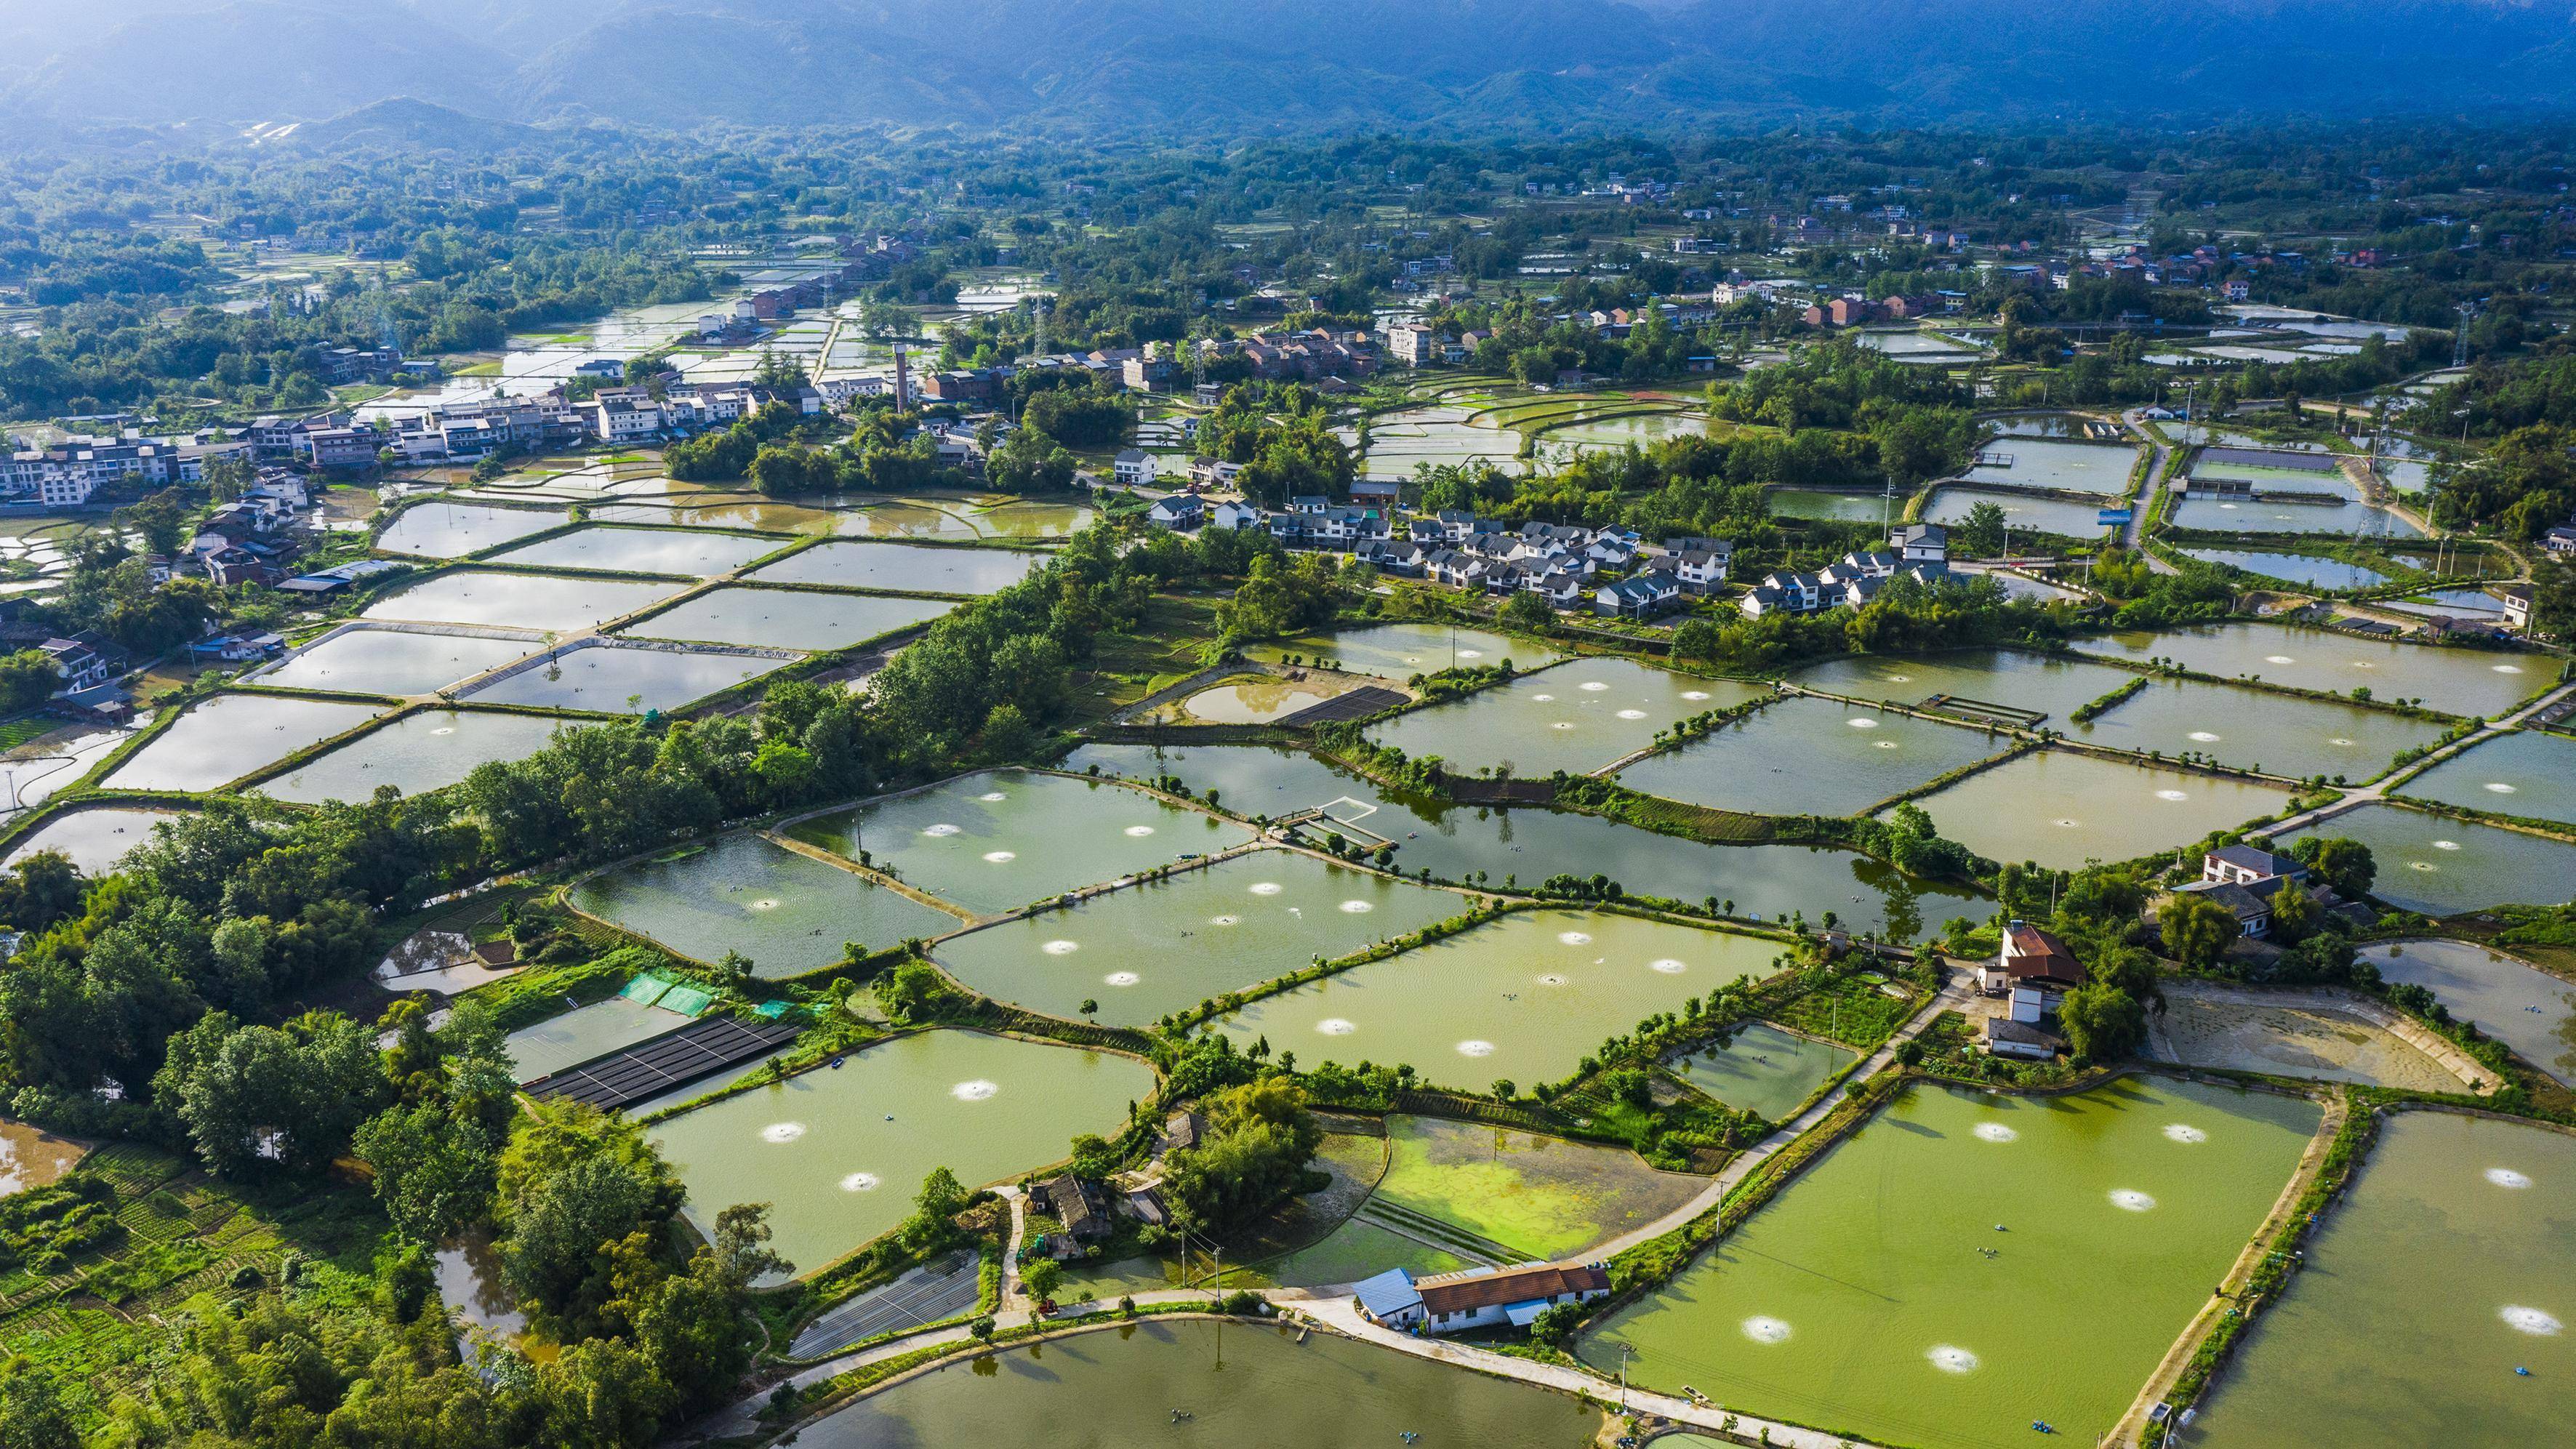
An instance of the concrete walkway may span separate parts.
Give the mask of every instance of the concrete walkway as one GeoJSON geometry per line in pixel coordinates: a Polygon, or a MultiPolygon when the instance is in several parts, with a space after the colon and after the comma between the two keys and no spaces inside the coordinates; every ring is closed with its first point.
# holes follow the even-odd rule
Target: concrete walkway
{"type": "MultiPolygon", "coordinates": [[[[2145,527],[2159,493],[2164,487],[2164,475],[2174,449],[2145,427],[2143,417],[2135,412],[2123,415],[2123,424],[2151,449],[2145,477],[2131,501],[2131,519],[2122,527],[2120,542],[2124,549],[2143,554],[2145,527]]],[[[2145,554],[2152,573],[2163,575],[2178,574],[2178,568],[2151,554],[2145,554]]]]}

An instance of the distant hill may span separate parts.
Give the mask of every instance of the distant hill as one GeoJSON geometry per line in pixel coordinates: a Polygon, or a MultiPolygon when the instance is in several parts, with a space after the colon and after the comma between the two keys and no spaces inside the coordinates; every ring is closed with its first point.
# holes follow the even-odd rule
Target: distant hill
{"type": "Polygon", "coordinates": [[[529,125],[485,119],[412,97],[398,97],[366,105],[324,121],[300,124],[278,142],[315,150],[348,150],[372,146],[489,153],[542,142],[549,133],[529,125]]]}
{"type": "Polygon", "coordinates": [[[351,120],[338,135],[425,144],[507,144],[509,132],[470,132],[462,121],[533,122],[590,116],[636,127],[704,124],[1220,128],[1226,135],[1340,126],[1545,129],[1819,117],[1881,122],[2472,114],[2576,107],[2574,0],[2066,0],[2050,7],[2005,0],[1291,0],[320,0],[0,0],[0,111],[85,124],[203,122],[228,135],[262,122],[351,120]],[[397,98],[452,114],[367,111],[397,98]]]}

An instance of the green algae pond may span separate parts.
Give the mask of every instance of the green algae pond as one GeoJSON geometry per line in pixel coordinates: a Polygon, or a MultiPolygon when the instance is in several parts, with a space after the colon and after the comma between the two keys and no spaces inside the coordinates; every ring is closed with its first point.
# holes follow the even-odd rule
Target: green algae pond
{"type": "Polygon", "coordinates": [[[72,811],[49,819],[20,841],[0,866],[12,866],[32,855],[51,850],[65,855],[84,875],[92,878],[110,873],[129,852],[153,841],[155,826],[182,818],[175,812],[114,807],[99,807],[72,811]]]}
{"type": "Polygon", "coordinates": [[[1612,657],[1576,659],[1451,702],[1410,711],[1372,729],[1370,739],[1417,759],[1438,755],[1458,774],[1497,768],[1517,778],[1543,779],[1555,772],[1590,773],[1652,744],[1654,735],[1683,718],[1736,705],[1770,694],[1767,687],[1739,680],[1700,678],[1612,657]]]}
{"type": "Polygon", "coordinates": [[[367,722],[386,707],[284,696],[220,693],[193,707],[130,756],[101,782],[104,789],[206,792],[367,722]]]}
{"type": "Polygon", "coordinates": [[[1630,893],[1693,903],[1714,899],[1746,918],[1788,920],[1794,912],[1832,909],[1848,927],[1912,939],[1958,915],[1981,919],[1991,911],[1983,897],[1953,885],[1915,880],[1869,857],[1828,848],[1793,844],[1717,845],[1662,834],[1577,812],[1454,805],[1431,797],[1384,790],[1301,751],[1259,746],[1152,747],[1092,744],[1076,751],[1064,764],[1148,780],[1171,773],[1199,792],[1215,787],[1226,807],[1244,815],[1276,818],[1322,806],[1332,817],[1381,834],[1397,843],[1396,869],[1456,882],[1535,884],[1554,874],[1605,875],[1630,893]]]}
{"type": "Polygon", "coordinates": [[[542,646],[537,639],[385,628],[349,628],[334,633],[255,676],[260,685],[383,696],[425,695],[517,660],[542,646]]]}
{"type": "Polygon", "coordinates": [[[757,570],[752,577],[763,583],[841,586],[889,591],[954,595],[988,595],[1020,581],[1044,562],[1043,554],[1016,550],[870,542],[831,542],[814,546],[757,570]]]}
{"type": "Polygon", "coordinates": [[[1829,660],[1798,671],[1791,678],[1800,686],[1839,695],[1914,706],[1940,695],[2042,713],[2053,727],[2062,728],[2072,711],[2137,679],[2133,670],[2031,651],[2004,649],[1970,649],[1930,655],[1855,655],[1829,660]]]}
{"type": "Polygon", "coordinates": [[[420,710],[354,739],[253,787],[274,799],[315,805],[327,800],[366,801],[378,787],[390,785],[412,796],[458,783],[482,763],[522,759],[547,746],[564,721],[548,716],[495,711],[420,710]]]}
{"type": "Polygon", "coordinates": [[[2354,1184],[2306,1244],[2306,1264],[2254,1326],[2205,1399],[2195,1422],[2172,1442],[2215,1449],[2334,1449],[2355,1445],[2540,1445],[2565,1442],[2576,1417],[2576,1316],[2576,1136],[2538,1126],[2419,1110],[2386,1121],[2354,1184]]]}
{"type": "Polygon", "coordinates": [[[725,587],[702,593],[667,611],[625,627],[625,635],[700,642],[810,650],[842,648],[941,617],[955,606],[945,601],[807,590],[725,587]]]}
{"type": "Polygon", "coordinates": [[[408,508],[379,534],[374,545],[380,551],[436,558],[459,557],[504,545],[565,524],[568,514],[564,511],[430,500],[408,508]]]}
{"type": "Polygon", "coordinates": [[[1603,1427],[1604,1414],[1572,1397],[1326,1334],[1300,1338],[1288,1327],[1150,1319],[951,1364],[866,1398],[800,1430],[805,1449],[930,1449],[934,1446],[1047,1444],[1053,1449],[1135,1449],[1139,1445],[1192,1444],[1248,1449],[1379,1444],[1402,1449],[1402,1433],[1421,1433],[1424,1449],[1447,1445],[1494,1449],[1586,1449],[1603,1427]]]}
{"type": "Polygon", "coordinates": [[[2283,837],[2282,848],[2307,835],[2353,838],[2371,848],[2377,872],[2370,893],[2389,904],[2428,915],[2441,916],[2506,904],[2561,905],[2576,897],[2576,844],[2468,820],[2454,819],[2388,802],[2370,802],[2283,837]]]}
{"type": "Polygon", "coordinates": [[[2187,679],[2159,679],[2090,722],[2064,726],[2070,738],[2106,747],[2176,756],[2193,752],[2233,766],[2300,778],[2318,775],[2361,782],[2385,771],[2400,752],[2437,744],[2446,731],[2440,723],[2392,711],[2187,679]]]}
{"type": "Polygon", "coordinates": [[[1753,1021],[1736,1030],[1727,1044],[1678,1055],[1664,1063],[1669,1070],[1698,1090],[1738,1111],[1752,1111],[1774,1122],[1784,1120],[1834,1074],[1858,1060],[1858,1053],[1839,1045],[1787,1031],[1766,1022],[1753,1021]]]}
{"type": "Polygon", "coordinates": [[[1081,1002],[1096,1000],[1098,1020],[1136,1027],[1218,996],[1307,968],[1315,957],[1337,958],[1462,913],[1469,907],[1466,897],[1283,850],[1266,850],[1090,897],[1072,907],[1042,912],[956,936],[934,948],[936,961],[965,984],[986,995],[1060,1017],[1079,1018],[1081,1002]]]}
{"type": "Polygon", "coordinates": [[[496,554],[493,561],[517,566],[692,577],[709,577],[734,572],[754,560],[785,547],[788,540],[702,529],[590,525],[496,554]]]}
{"type": "Polygon", "coordinates": [[[1361,1214],[1388,1208],[1459,1229],[1516,1253],[1520,1260],[1560,1261],[1684,1207],[1710,1183],[1705,1177],[1654,1170],[1629,1150],[1469,1122],[1401,1115],[1387,1118],[1388,1165],[1361,1214]]]}
{"type": "Polygon", "coordinates": [[[2359,950],[2359,959],[2373,967],[2384,981],[2424,986],[2456,1017],[2468,1020],[2562,1083],[2576,1087],[2576,984],[2514,957],[2471,942],[2442,939],[2420,939],[2389,943],[2372,943],[2359,950]]]}
{"type": "Polygon", "coordinates": [[[2346,694],[2361,686],[2383,699],[2420,698],[2428,709],[2493,718],[2556,678],[2557,664],[2547,656],[2388,641],[2267,623],[2246,622],[2157,632],[2123,631],[2074,642],[2078,651],[2142,661],[2158,656],[2197,672],[2225,679],[2251,678],[2294,688],[2346,694]]]}
{"type": "Polygon", "coordinates": [[[688,1218],[706,1233],[722,1208],[748,1200],[772,1203],[773,1248],[792,1260],[797,1274],[810,1274],[897,1226],[911,1213],[921,1181],[943,1165],[971,1188],[1063,1160],[1072,1134],[1116,1131],[1132,1102],[1151,1098],[1156,1081],[1149,1066],[1125,1056],[956,1030],[935,1030],[906,1035],[848,1055],[840,1067],[824,1066],[663,1119],[646,1130],[686,1186],[688,1218]]]}
{"type": "Polygon", "coordinates": [[[1998,863],[2032,861],[2057,868],[2074,868],[2088,860],[2121,861],[2194,844],[2211,832],[2231,829],[2257,817],[2280,814],[2290,802],[2286,790],[2254,781],[2123,762],[2060,749],[2042,749],[1965,778],[1914,802],[1930,814],[1941,834],[1998,863]]]}
{"type": "Polygon", "coordinates": [[[2010,736],[1817,698],[1781,700],[1677,748],[1647,757],[1619,772],[1619,783],[1647,794],[1729,811],[1773,815],[1848,815],[2010,748],[2010,736]]]}
{"type": "Polygon", "coordinates": [[[959,777],[939,785],[799,821],[788,831],[794,838],[855,860],[865,851],[873,865],[928,893],[982,915],[1000,913],[1083,886],[1103,884],[1192,855],[1209,854],[1252,842],[1250,829],[1208,814],[1180,807],[1129,786],[1022,770],[1002,770],[959,777]]]}
{"type": "Polygon", "coordinates": [[[2403,782],[2396,794],[2494,813],[2576,824],[2576,741],[2554,734],[2520,729],[2473,746],[2403,782]]]}
{"type": "Polygon", "coordinates": [[[1370,674],[1399,681],[1456,667],[1491,667],[1509,661],[1516,669],[1533,670],[1566,658],[1562,651],[1539,641],[1453,625],[1398,623],[1360,627],[1325,636],[1310,635],[1250,646],[1246,652],[1256,659],[1278,664],[1294,654],[1310,663],[1322,659],[1341,671],[1370,674]]]}
{"type": "Polygon", "coordinates": [[[2279,1198],[2322,1114],[2311,1100],[2133,1076],[2081,1094],[2037,1099],[1927,1086],[1912,1088],[1669,1283],[1584,1335],[1577,1352],[1599,1371],[1616,1373],[1627,1347],[1629,1381],[1670,1393],[1687,1385],[1729,1407],[1890,1444],[1959,1449],[2027,1443],[2034,1420],[2084,1443],[2110,1428],[2279,1198]]]}
{"type": "Polygon", "coordinates": [[[1409,1064],[1429,1083],[1472,1090],[1504,1077],[1524,1087],[1565,1077],[1607,1037],[1628,1031],[1645,1017],[1737,980],[1768,974],[1783,947],[1778,941],[1603,912],[1541,910],[1515,913],[1454,936],[1249,1003],[1216,1023],[1241,1046],[1265,1037],[1275,1051],[1293,1050],[1301,1062],[1409,1064]]]}
{"type": "Polygon", "coordinates": [[[794,661],[789,658],[764,654],[586,641],[510,673],[478,684],[463,696],[480,703],[617,713],[669,710],[773,672],[794,661]]]}
{"type": "Polygon", "coordinates": [[[374,601],[362,614],[365,619],[468,624],[562,632],[586,628],[645,608],[680,593],[680,584],[560,575],[533,574],[460,568],[374,601]]]}
{"type": "Polygon", "coordinates": [[[574,888],[570,900],[581,909],[701,961],[716,961],[732,950],[751,958],[755,975],[773,980],[818,969],[841,959],[845,942],[877,950],[956,929],[957,918],[840,868],[800,855],[756,834],[738,834],[588,877],[574,888]]]}

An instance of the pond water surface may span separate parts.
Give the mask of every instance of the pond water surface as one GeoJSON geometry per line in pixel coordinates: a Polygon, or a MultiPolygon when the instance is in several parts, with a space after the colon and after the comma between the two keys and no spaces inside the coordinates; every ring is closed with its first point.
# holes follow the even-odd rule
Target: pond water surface
{"type": "Polygon", "coordinates": [[[521,566],[701,577],[729,573],[758,558],[785,546],[786,540],[708,530],[592,525],[506,551],[493,561],[521,566]]]}
{"type": "Polygon", "coordinates": [[[636,1003],[619,995],[565,1012],[508,1034],[504,1046],[518,1081],[526,1083],[685,1026],[690,1019],[678,1013],[636,1003]]]}
{"type": "Polygon", "coordinates": [[[2139,452],[2133,446],[2012,436],[1987,444],[1988,455],[2012,458],[2010,466],[1979,463],[1962,474],[1968,481],[2009,488],[2062,489],[2112,497],[2126,495],[2139,452]]]}
{"type": "Polygon", "coordinates": [[[95,877],[109,873],[128,852],[152,842],[154,826],[181,818],[174,812],[108,807],[77,810],[46,821],[11,851],[0,867],[13,866],[30,855],[49,850],[63,853],[84,876],[95,877]]]}
{"type": "Polygon", "coordinates": [[[457,557],[502,545],[565,524],[568,515],[563,511],[435,501],[411,505],[378,536],[375,546],[382,551],[439,558],[457,557]]]}
{"type": "Polygon", "coordinates": [[[2283,838],[2286,843],[2308,835],[2357,839],[2371,849],[2377,870],[2370,894],[2401,908],[2437,916],[2507,904],[2561,905],[2576,897],[2576,845],[2472,821],[2451,819],[2391,803],[2372,801],[2283,838]]]}
{"type": "Polygon", "coordinates": [[[955,606],[942,601],[816,591],[727,587],[710,591],[621,631],[632,636],[807,650],[838,649],[943,616],[955,606]]]}
{"type": "Polygon", "coordinates": [[[1042,554],[996,548],[953,548],[901,543],[834,542],[818,545],[758,570],[754,576],[763,583],[826,585],[905,592],[963,595],[989,595],[1023,579],[1045,560],[1042,554]]]}
{"type": "Polygon", "coordinates": [[[633,864],[583,881],[572,893],[573,904],[686,955],[712,962],[735,950],[753,959],[755,974],[769,980],[815,970],[841,959],[845,941],[875,950],[957,929],[958,919],[847,871],[800,855],[757,835],[737,834],[678,855],[633,864]]]}
{"type": "Polygon", "coordinates": [[[1740,680],[1699,678],[1615,658],[1577,659],[1476,693],[1465,699],[1414,710],[1373,728],[1370,738],[1416,759],[1438,755],[1456,773],[1473,773],[1497,766],[1516,778],[1543,779],[1558,771],[1587,774],[1651,744],[1655,733],[1690,715],[1729,707],[1770,693],[1767,688],[1740,680]]]}
{"type": "Polygon", "coordinates": [[[381,786],[391,785],[412,796],[458,783],[482,763],[522,759],[545,747],[564,722],[553,717],[493,711],[421,710],[309,760],[291,772],[261,782],[255,789],[273,798],[310,805],[328,800],[365,801],[381,786]]]}
{"type": "Polygon", "coordinates": [[[1615,1373],[1626,1345],[1630,1381],[1671,1393],[1686,1383],[1728,1406],[1925,1449],[1974,1449],[2019,1442],[2035,1419],[2082,1443],[2108,1430],[2264,1217],[2291,1174],[2322,1113],[2311,1101],[2149,1078],[2130,1078],[2078,1095],[2035,1100],[1927,1087],[1910,1091],[1669,1284],[1585,1335],[1577,1351],[1597,1369],[1615,1373]]]}
{"type": "Polygon", "coordinates": [[[617,713],[668,710],[781,669],[793,660],[756,654],[704,652],[595,643],[562,651],[548,661],[478,685],[464,696],[478,702],[617,713]]]}
{"type": "Polygon", "coordinates": [[[2576,1407],[2576,1282],[2576,1136],[2509,1122],[2417,1110],[2385,1122],[2355,1184],[2306,1245],[2307,1264],[2254,1326],[2179,1443],[2216,1449],[2338,1449],[2351,1445],[2537,1445],[2565,1442],[2576,1407]]]}
{"type": "Polygon", "coordinates": [[[2009,737],[1820,698],[1784,699],[1677,749],[1647,757],[1619,772],[1621,784],[1648,794],[1724,810],[1767,815],[1847,815],[2010,747],[2009,737]]]}
{"type": "Polygon", "coordinates": [[[2300,778],[2318,775],[2362,781],[2384,772],[2399,752],[2437,743],[2446,730],[2437,722],[2359,705],[2315,700],[2187,679],[2160,679],[2088,723],[2064,727],[2071,738],[2105,747],[2160,752],[2169,758],[2194,753],[2235,766],[2300,778]]]}
{"type": "Polygon", "coordinates": [[[2556,678],[2556,663],[2546,656],[2375,640],[2273,624],[2248,622],[2155,632],[2126,631],[2075,641],[2077,651],[2142,660],[2158,656],[2197,672],[2225,679],[2253,678],[2295,688],[2347,694],[2356,687],[2368,687],[2379,699],[2420,698],[2426,707],[2455,714],[2494,717],[2556,678]]]}
{"type": "Polygon", "coordinates": [[[1131,1102],[1150,1099],[1156,1082],[1150,1067],[1122,1056],[951,1029],[909,1034],[849,1055],[841,1068],[821,1067],[666,1119],[645,1130],[689,1190],[685,1211],[701,1232],[710,1232],[719,1211],[738,1202],[771,1202],[772,1247],[790,1259],[797,1275],[810,1274],[902,1223],[926,1175],[943,1165],[972,1188],[1062,1160],[1074,1133],[1116,1131],[1131,1102]]]}
{"type": "Polygon", "coordinates": [[[2186,555],[2206,562],[2227,565],[2272,579],[2319,589],[2346,590],[2369,588],[2388,582],[2388,576],[2370,568],[2333,559],[2258,550],[2185,549],[2186,555]]]}
{"type": "Polygon", "coordinates": [[[1724,1047],[1712,1047],[1668,1059],[1665,1065],[1688,1083],[1732,1108],[1755,1112],[1772,1121],[1784,1120],[1835,1072],[1858,1060],[1858,1053],[1835,1044],[1784,1030],[1757,1020],[1741,1027],[1724,1047]]]}
{"type": "Polygon", "coordinates": [[[2576,740],[2540,731],[2516,730],[2474,746],[2405,781],[2398,794],[2501,814],[2576,824],[2576,740]]]}
{"type": "Polygon", "coordinates": [[[2121,762],[2046,748],[1969,777],[1914,802],[1930,813],[1940,833],[1999,863],[2033,862],[2068,870],[2089,860],[2120,861],[2195,843],[2208,834],[2282,811],[2290,801],[2286,791],[2249,781],[2121,762]]]}
{"type": "Polygon", "coordinates": [[[384,707],[289,697],[234,693],[219,694],[191,709],[126,760],[101,782],[106,789],[209,791],[314,744],[353,729],[375,716],[384,707]]]}
{"type": "Polygon", "coordinates": [[[2467,1019],[2561,1082],[2576,1087],[2576,984],[2510,955],[2468,942],[2444,939],[2420,939],[2386,944],[2372,943],[2359,952],[2384,980],[2425,986],[2453,1015],[2467,1019]]]}
{"type": "Polygon", "coordinates": [[[362,614],[366,619],[461,623],[560,632],[584,628],[643,609],[680,591],[677,584],[466,569],[449,572],[372,603],[362,614]]]}
{"type": "Polygon", "coordinates": [[[270,686],[386,696],[424,695],[521,658],[541,646],[538,641],[395,629],[347,629],[298,652],[256,677],[255,683],[270,686]]]}
{"type": "Polygon", "coordinates": [[[1562,651],[1539,641],[1459,626],[1408,623],[1365,626],[1326,636],[1311,635],[1251,646],[1248,655],[1275,664],[1294,654],[1310,663],[1321,659],[1340,671],[1370,674],[1396,680],[1457,667],[1491,667],[1508,662],[1520,670],[1536,669],[1565,657],[1562,651]]]}

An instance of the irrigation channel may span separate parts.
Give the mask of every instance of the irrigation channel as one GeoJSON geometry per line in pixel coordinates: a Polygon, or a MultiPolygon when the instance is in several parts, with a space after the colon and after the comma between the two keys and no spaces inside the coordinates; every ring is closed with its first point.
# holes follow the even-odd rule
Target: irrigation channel
{"type": "MultiPolygon", "coordinates": [[[[2436,917],[2565,900],[2576,869],[2575,745],[2538,727],[2562,688],[2555,656],[2422,646],[2254,621],[2032,648],[1842,657],[1760,680],[1696,672],[1604,629],[1535,639],[1480,624],[1372,623],[1253,645],[1247,663],[1180,648],[1135,679],[1085,676],[1080,689],[1123,691],[1067,754],[766,818],[605,866],[510,884],[568,908],[594,941],[647,943],[673,965],[582,990],[507,1040],[521,1083],[620,1101],[678,1171],[700,1229],[735,1200],[771,1202],[783,1291],[828,1285],[775,1375],[814,1391],[798,1443],[1409,1441],[1575,1448],[1629,1412],[1718,1441],[1977,1449],[2051,1430],[2134,1442],[2248,1283],[2344,1119],[2344,1087],[2474,1099],[2495,1072],[2376,996],[2178,988],[2139,1069],[2041,1096],[1950,1086],[1897,1066],[1900,1047],[1955,1042],[1993,1007],[1958,962],[1931,996],[1904,976],[1911,955],[1854,958],[1832,978],[1845,1006],[1799,1016],[1781,963],[1816,928],[1911,943],[1995,911],[1974,885],[1912,878],[1848,846],[1851,823],[1919,806],[1945,836],[1994,861],[2184,860],[2213,834],[2346,835],[2373,845],[2382,903],[2436,917]],[[1136,1243],[1067,1265],[1080,1299],[1041,1320],[1012,1262],[991,1298],[971,1267],[881,1284],[842,1273],[903,1220],[932,1168],[1006,1192],[1014,1245],[1055,1229],[1020,1192],[1084,1135],[1160,1120],[1144,1033],[1165,1021],[1298,1067],[1409,1066],[1403,1101],[1330,1117],[1315,1191],[1202,1267],[1136,1243]],[[1356,1313],[1350,1284],[1386,1269],[1645,1259],[1671,1270],[1631,1284],[1555,1359],[1383,1328],[1356,1313]],[[1648,1096],[1759,1114],[1751,1145],[1647,1161],[1619,1133],[1610,1095],[1542,1112],[1525,1089],[1587,1076],[1603,1041],[1743,986],[1776,993],[1767,1016],[1650,1062],[1648,1096]],[[832,974],[910,944],[978,1013],[819,1056],[794,1049],[832,974]],[[1508,677],[1433,703],[1423,677],[1510,662],[1508,677]],[[1206,1313],[1237,1287],[1267,1303],[1259,1323],[1206,1313]],[[1037,1336],[1128,1297],[1141,1313],[1037,1336]],[[1445,791],[1390,765],[1439,758],[1445,791]],[[965,1324],[983,1313],[1005,1341],[979,1348],[965,1324]]],[[[68,795],[12,840],[100,871],[207,798],[251,790],[291,806],[447,787],[588,722],[743,710],[774,675],[859,680],[928,624],[1029,575],[1089,511],[1033,499],[922,497],[822,508],[673,483],[644,469],[569,467],[414,504],[377,541],[416,571],[259,668],[65,755],[68,795]]],[[[2389,1424],[2498,1439],[2565,1422],[2576,1186],[2565,1137],[2499,1118],[2393,1113],[2351,1184],[2303,1241],[2309,1259],[2196,1398],[2175,1443],[2318,1446],[2389,1424]],[[2434,1264],[2451,1290],[2429,1308],[2398,1263],[2434,1264]]],[[[1535,397],[1476,383],[1371,424],[1367,469],[1611,447],[1711,426],[1680,399],[1535,397]]],[[[2163,474],[2168,445],[2072,415],[2019,421],[1918,517],[1994,497],[2022,527],[2084,514],[2163,474]]],[[[2576,988],[2547,965],[2435,931],[2368,947],[2384,980],[2422,986],[2545,1076],[2576,1082],[2576,988]]],[[[387,963],[394,988],[502,992],[527,968],[474,956],[494,924],[467,900],[387,963]]],[[[515,1332],[472,1252],[441,1255],[451,1305],[515,1332]]],[[[0,1133],[0,1191],[59,1171],[60,1143],[0,1133]]],[[[771,1436],[753,1398],[678,1437],[771,1436]]],[[[1879,497],[1779,502],[1876,519],[1879,497]]],[[[2215,506],[2375,510],[2357,484],[2350,499],[2215,506]]]]}

